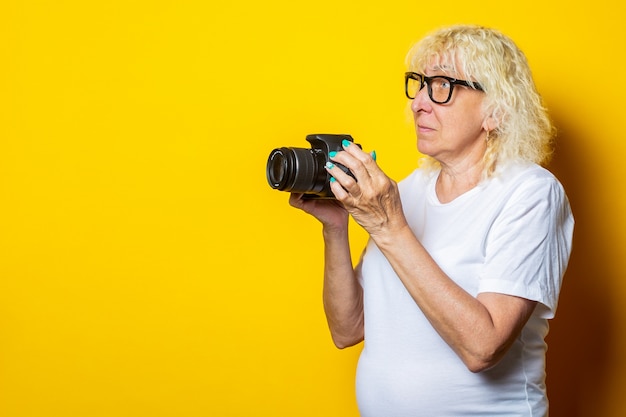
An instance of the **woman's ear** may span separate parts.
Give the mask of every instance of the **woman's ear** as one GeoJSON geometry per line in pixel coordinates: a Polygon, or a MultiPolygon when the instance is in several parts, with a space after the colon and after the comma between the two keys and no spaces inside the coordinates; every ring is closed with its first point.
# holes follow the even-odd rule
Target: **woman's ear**
{"type": "Polygon", "coordinates": [[[493,115],[490,115],[485,118],[482,125],[483,129],[487,131],[488,132],[490,132],[494,130],[499,126],[499,122],[497,118],[493,115]]]}

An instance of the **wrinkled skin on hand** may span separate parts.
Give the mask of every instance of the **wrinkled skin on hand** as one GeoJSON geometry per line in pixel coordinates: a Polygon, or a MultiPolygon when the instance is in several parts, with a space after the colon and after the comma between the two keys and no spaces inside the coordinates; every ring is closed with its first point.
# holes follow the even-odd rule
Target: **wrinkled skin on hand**
{"type": "Polygon", "coordinates": [[[348,212],[339,201],[330,199],[303,199],[303,194],[297,193],[291,193],[289,201],[290,205],[312,215],[316,218],[326,227],[334,229],[340,229],[347,228],[348,222],[348,212]]]}
{"type": "Polygon", "coordinates": [[[354,219],[359,224],[374,238],[379,235],[397,230],[406,226],[406,222],[403,212],[397,183],[387,176],[376,163],[370,154],[362,151],[359,147],[347,145],[343,152],[339,152],[330,159],[347,167],[353,174],[356,180],[335,166],[327,168],[329,172],[336,180],[331,183],[331,189],[337,199],[354,219]]]}

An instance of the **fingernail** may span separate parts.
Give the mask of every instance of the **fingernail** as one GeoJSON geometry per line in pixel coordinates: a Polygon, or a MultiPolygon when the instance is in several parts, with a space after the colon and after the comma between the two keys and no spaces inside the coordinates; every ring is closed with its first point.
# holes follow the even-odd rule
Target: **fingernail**
{"type": "Polygon", "coordinates": [[[377,158],[376,152],[374,149],[371,153],[371,156],[374,161],[376,161],[376,156],[377,158]]]}
{"type": "Polygon", "coordinates": [[[351,143],[351,142],[345,139],[342,142],[343,147],[348,147],[351,143]]]}
{"type": "Polygon", "coordinates": [[[331,162],[327,162],[325,166],[326,166],[327,169],[331,169],[334,168],[335,165],[331,162]]]}
{"type": "Polygon", "coordinates": [[[337,181],[336,180],[335,177],[331,177],[329,181],[332,183],[337,181]]]}
{"type": "Polygon", "coordinates": [[[332,151],[330,152],[329,153],[329,157],[331,157],[331,158],[336,156],[337,154],[337,152],[336,151],[332,151]]]}

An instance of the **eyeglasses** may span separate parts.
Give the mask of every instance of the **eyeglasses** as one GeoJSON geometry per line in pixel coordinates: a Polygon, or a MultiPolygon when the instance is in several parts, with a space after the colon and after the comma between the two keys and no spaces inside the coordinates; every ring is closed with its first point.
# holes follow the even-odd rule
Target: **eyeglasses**
{"type": "Polygon", "coordinates": [[[482,87],[479,83],[460,80],[445,76],[438,76],[430,77],[414,72],[405,72],[405,93],[408,99],[414,99],[419,91],[426,85],[429,97],[435,103],[440,104],[444,104],[450,101],[455,84],[456,85],[467,87],[480,91],[484,91],[482,87]]]}

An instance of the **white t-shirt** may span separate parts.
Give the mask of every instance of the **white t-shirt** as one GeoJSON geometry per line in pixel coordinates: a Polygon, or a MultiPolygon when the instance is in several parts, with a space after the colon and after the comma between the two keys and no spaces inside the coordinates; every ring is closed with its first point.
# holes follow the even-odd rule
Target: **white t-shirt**
{"type": "Polygon", "coordinates": [[[570,255],[574,221],[567,198],[561,185],[551,173],[536,165],[516,165],[479,185],[449,203],[440,203],[434,190],[438,172],[428,174],[418,169],[399,184],[404,212],[415,235],[446,274],[471,295],[487,292],[503,293],[537,301],[537,308],[504,358],[495,367],[480,373],[472,373],[432,327],[375,244],[370,239],[363,257],[359,275],[364,289],[365,342],[357,370],[357,398],[362,417],[546,416],[548,408],[545,383],[545,337],[548,331],[547,319],[554,317],[562,280],[570,255]]]}

